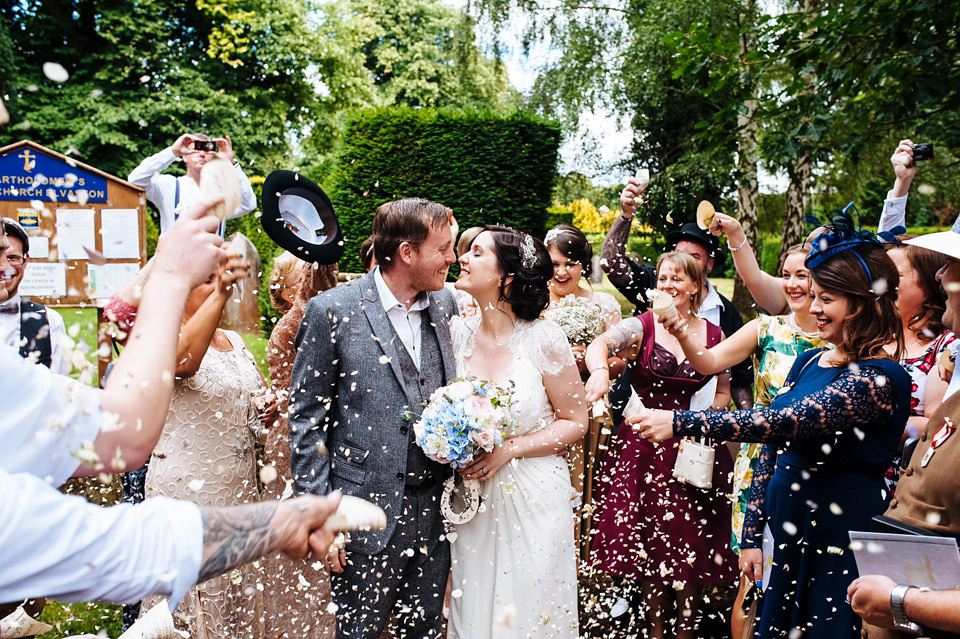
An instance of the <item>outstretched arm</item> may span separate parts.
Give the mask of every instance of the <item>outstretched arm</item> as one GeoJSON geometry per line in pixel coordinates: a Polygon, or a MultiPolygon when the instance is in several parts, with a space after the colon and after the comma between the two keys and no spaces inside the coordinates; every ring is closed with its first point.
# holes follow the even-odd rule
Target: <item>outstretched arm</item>
{"type": "Polygon", "coordinates": [[[325,556],[333,541],[335,535],[322,527],[327,519],[336,509],[340,501],[340,492],[335,492],[325,496],[305,495],[288,501],[269,501],[255,504],[223,508],[205,508],[201,510],[203,525],[203,554],[198,583],[269,554],[280,551],[294,558],[303,558],[312,552],[317,558],[325,556]]]}
{"type": "Polygon", "coordinates": [[[641,187],[637,178],[630,178],[620,195],[621,213],[615,219],[604,240],[601,251],[600,265],[610,281],[628,300],[636,305],[645,307],[646,303],[642,295],[645,290],[654,286],[655,278],[651,269],[636,264],[626,257],[626,246],[634,213],[637,207],[637,200],[641,199],[645,186],[641,187]]]}
{"type": "Polygon", "coordinates": [[[598,337],[587,349],[585,357],[586,366],[590,374],[585,386],[587,406],[608,395],[610,378],[609,359],[614,358],[631,361],[637,357],[643,336],[643,327],[639,319],[634,317],[622,320],[598,337]]]}
{"type": "Polygon", "coordinates": [[[887,193],[877,231],[887,231],[897,226],[906,226],[905,213],[906,202],[910,187],[918,171],[918,167],[913,158],[912,140],[904,139],[899,144],[891,157],[891,161],[895,174],[895,180],[894,187],[887,193]]]}
{"type": "Polygon", "coordinates": [[[772,314],[781,314],[788,311],[787,303],[785,298],[781,279],[764,272],[759,265],[753,248],[746,241],[745,233],[739,221],[728,215],[717,212],[709,231],[715,235],[726,234],[736,270],[758,305],[772,314]]]}
{"type": "Polygon", "coordinates": [[[711,348],[706,347],[690,334],[687,321],[678,315],[662,321],[663,326],[678,340],[685,355],[695,370],[702,375],[713,375],[726,370],[750,356],[757,349],[759,326],[759,320],[755,319],[749,322],[731,336],[723,340],[711,348]]]}
{"type": "Polygon", "coordinates": [[[894,409],[896,389],[877,368],[861,364],[859,370],[847,370],[821,390],[804,397],[779,410],[766,408],[726,412],[701,412],[649,410],[635,421],[634,429],[651,441],[663,441],[673,436],[706,436],[724,441],[769,442],[782,442],[820,437],[874,422],[882,416],[890,416],[894,409]]]}

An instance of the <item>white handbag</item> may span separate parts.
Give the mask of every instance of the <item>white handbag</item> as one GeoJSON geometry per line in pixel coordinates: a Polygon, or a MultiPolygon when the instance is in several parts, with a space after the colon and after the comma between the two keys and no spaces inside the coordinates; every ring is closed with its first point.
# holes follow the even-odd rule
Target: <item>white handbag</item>
{"type": "Polygon", "coordinates": [[[715,451],[712,446],[692,439],[685,438],[680,440],[677,458],[673,470],[673,477],[679,481],[704,489],[711,489],[715,451]]]}

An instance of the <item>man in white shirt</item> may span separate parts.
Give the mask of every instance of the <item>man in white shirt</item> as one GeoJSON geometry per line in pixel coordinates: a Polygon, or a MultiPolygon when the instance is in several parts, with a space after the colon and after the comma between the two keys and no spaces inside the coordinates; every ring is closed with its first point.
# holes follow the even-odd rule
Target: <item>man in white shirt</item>
{"type": "Polygon", "coordinates": [[[14,276],[4,281],[7,298],[0,306],[0,343],[13,347],[19,351],[21,356],[46,366],[59,374],[66,375],[71,371],[70,354],[74,345],[72,340],[67,336],[63,319],[56,311],[21,297],[19,288],[29,261],[29,238],[24,228],[12,219],[3,217],[0,221],[9,241],[6,257],[14,276]]]}
{"type": "MultiPolygon", "coordinates": [[[[168,595],[174,607],[191,584],[278,550],[301,558],[309,552],[325,557],[334,536],[321,527],[339,503],[339,494],[221,509],[157,498],[138,506],[122,505],[105,509],[59,493],[53,488],[70,476],[142,464],[159,437],[170,398],[178,332],[187,294],[227,256],[214,233],[218,221],[204,213],[220,199],[203,202],[183,215],[159,243],[151,277],[144,286],[138,319],[104,391],[87,387],[23,360],[11,347],[0,345],[0,386],[3,390],[4,419],[0,423],[0,549],[0,601],[16,601],[39,596],[53,596],[63,600],[133,601],[149,594],[168,595]]],[[[4,283],[16,275],[6,256],[11,244],[0,226],[0,304],[8,298],[4,283]]]]}
{"type": "MultiPolygon", "coordinates": [[[[249,179],[235,159],[231,142],[228,137],[210,140],[205,134],[183,134],[169,147],[145,159],[128,176],[128,182],[145,189],[147,199],[157,207],[160,217],[160,234],[165,233],[177,218],[180,211],[194,204],[200,195],[199,186],[201,170],[206,163],[216,158],[223,159],[233,164],[241,189],[241,203],[227,218],[232,219],[249,213],[257,207],[257,201],[249,179]],[[177,177],[160,173],[178,159],[183,159],[187,175],[177,177]],[[197,147],[212,146],[216,150],[203,150],[197,147]]],[[[226,223],[221,223],[217,231],[220,236],[224,237],[226,223]]]]}

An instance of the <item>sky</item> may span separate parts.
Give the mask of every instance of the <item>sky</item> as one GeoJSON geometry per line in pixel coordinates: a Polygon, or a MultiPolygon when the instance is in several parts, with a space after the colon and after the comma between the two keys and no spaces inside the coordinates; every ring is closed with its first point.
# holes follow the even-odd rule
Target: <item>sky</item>
{"type": "MultiPolygon", "coordinates": [[[[629,114],[618,114],[602,108],[580,114],[579,129],[575,132],[567,131],[560,148],[560,163],[558,169],[561,175],[574,170],[588,176],[596,186],[604,186],[623,183],[632,173],[621,170],[598,170],[598,167],[611,167],[628,151],[633,135],[629,114]]],[[[513,86],[525,94],[531,90],[541,67],[558,56],[559,52],[543,42],[536,43],[526,55],[519,40],[528,19],[521,13],[514,10],[507,29],[496,33],[502,58],[513,86]]],[[[771,175],[761,168],[758,172],[761,192],[785,192],[788,181],[786,175],[771,175]]],[[[481,23],[477,26],[478,44],[483,48],[492,48],[495,35],[481,23]]],[[[464,9],[466,0],[443,0],[450,6],[464,9]]]]}

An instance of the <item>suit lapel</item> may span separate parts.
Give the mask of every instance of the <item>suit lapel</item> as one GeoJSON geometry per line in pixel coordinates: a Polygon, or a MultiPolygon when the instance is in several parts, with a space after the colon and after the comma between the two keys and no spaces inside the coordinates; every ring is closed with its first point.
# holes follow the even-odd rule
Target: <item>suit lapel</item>
{"type": "MultiPolygon", "coordinates": [[[[361,292],[361,296],[364,301],[362,307],[375,337],[389,361],[390,366],[398,382],[403,389],[410,407],[419,407],[419,401],[416,396],[412,395],[407,387],[400,364],[397,344],[401,341],[388,318],[380,299],[372,270],[363,280],[361,292]]],[[[378,362],[374,366],[383,365],[378,362]]]]}
{"type": "Polygon", "coordinates": [[[444,302],[440,300],[441,296],[435,293],[429,293],[430,303],[428,307],[429,320],[433,327],[438,341],[445,374],[445,382],[450,384],[456,377],[456,366],[452,346],[452,342],[449,327],[450,310],[445,308],[444,302]]]}

